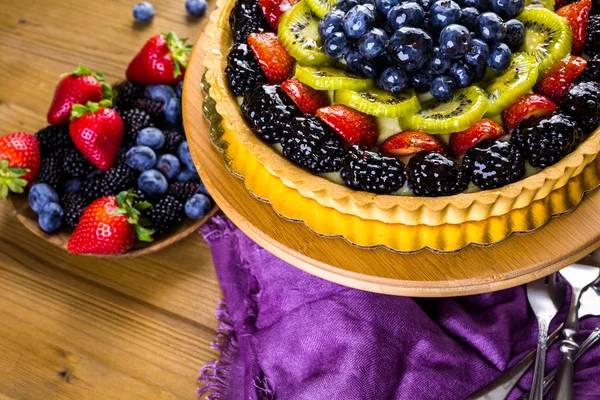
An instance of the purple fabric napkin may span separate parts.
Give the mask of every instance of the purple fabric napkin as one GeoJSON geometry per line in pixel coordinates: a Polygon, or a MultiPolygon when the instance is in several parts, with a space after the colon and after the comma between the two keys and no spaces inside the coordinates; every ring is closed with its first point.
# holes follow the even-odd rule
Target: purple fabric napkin
{"type": "MultiPolygon", "coordinates": [[[[280,260],[257,245],[225,218],[218,217],[200,230],[211,247],[225,302],[219,305],[217,316],[220,322],[214,346],[221,351],[221,359],[208,364],[201,370],[199,395],[209,393],[208,399],[245,399],[343,400],[366,399],[447,400],[462,399],[498,376],[535,347],[537,335],[535,318],[527,303],[524,287],[474,296],[440,299],[415,299],[370,293],[344,287],[310,275],[280,260]]],[[[576,363],[574,389],[575,400],[600,400],[600,346],[596,345],[576,363]]],[[[515,399],[529,388],[532,375],[529,371],[509,398],[515,399]]],[[[589,318],[581,322],[581,336],[585,336],[600,323],[600,318],[589,318]]],[[[555,368],[560,360],[556,344],[548,353],[547,368],[555,368]]],[[[565,306],[555,321],[564,320],[565,306]]]]}

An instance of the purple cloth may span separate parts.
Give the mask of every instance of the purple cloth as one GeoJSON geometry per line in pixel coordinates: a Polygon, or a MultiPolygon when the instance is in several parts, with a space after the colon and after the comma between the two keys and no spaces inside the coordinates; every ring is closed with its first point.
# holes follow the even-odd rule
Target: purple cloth
{"type": "MultiPolygon", "coordinates": [[[[369,293],[341,286],[310,275],[282,261],[261,248],[226,219],[218,217],[200,230],[211,248],[226,304],[220,304],[217,314],[220,323],[215,347],[221,350],[221,359],[204,366],[200,376],[200,394],[209,393],[208,399],[352,400],[359,399],[452,400],[462,399],[498,376],[535,347],[537,335],[535,318],[527,303],[524,287],[474,296],[439,299],[417,299],[369,293]]],[[[596,345],[577,362],[574,388],[575,400],[600,400],[600,346],[596,345]]],[[[532,375],[529,371],[509,398],[513,400],[529,388],[532,375]]],[[[581,322],[581,336],[587,335],[600,322],[600,318],[589,318],[581,322]]],[[[548,368],[557,367],[559,356],[556,344],[548,352],[548,368]]],[[[555,321],[565,317],[565,306],[555,321]]]]}

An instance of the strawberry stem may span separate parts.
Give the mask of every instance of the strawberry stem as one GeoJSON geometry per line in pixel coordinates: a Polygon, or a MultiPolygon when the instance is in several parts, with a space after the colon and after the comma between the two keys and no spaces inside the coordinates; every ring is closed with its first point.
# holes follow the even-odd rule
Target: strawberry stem
{"type": "Polygon", "coordinates": [[[116,197],[118,208],[115,210],[114,215],[124,215],[127,217],[127,221],[134,227],[138,240],[146,242],[152,242],[153,238],[151,237],[154,232],[153,229],[145,228],[150,224],[142,215],[140,212],[152,206],[147,202],[138,202],[134,205],[134,200],[139,197],[130,190],[120,192],[116,197]]]}
{"type": "Polygon", "coordinates": [[[187,68],[189,60],[189,54],[194,46],[185,44],[186,38],[179,39],[175,32],[169,32],[167,33],[162,33],[165,37],[167,41],[167,45],[174,64],[174,77],[177,77],[182,74],[182,67],[187,68]]]}
{"type": "Polygon", "coordinates": [[[8,196],[9,192],[20,193],[24,193],[24,188],[28,182],[20,177],[28,173],[29,169],[14,167],[9,167],[9,160],[0,160],[0,199],[4,199],[8,196]]]}
{"type": "Polygon", "coordinates": [[[104,99],[98,103],[91,102],[87,102],[87,105],[75,104],[72,106],[70,119],[71,121],[75,119],[80,118],[87,114],[92,114],[96,112],[100,109],[110,107],[112,106],[112,101],[108,99],[104,99]]]}
{"type": "Polygon", "coordinates": [[[110,84],[106,83],[103,74],[99,72],[94,72],[90,69],[82,65],[78,65],[77,69],[71,72],[64,73],[60,75],[61,78],[74,75],[77,76],[92,76],[97,79],[101,86],[103,93],[103,98],[113,101],[116,97],[116,93],[112,88],[110,84]]]}

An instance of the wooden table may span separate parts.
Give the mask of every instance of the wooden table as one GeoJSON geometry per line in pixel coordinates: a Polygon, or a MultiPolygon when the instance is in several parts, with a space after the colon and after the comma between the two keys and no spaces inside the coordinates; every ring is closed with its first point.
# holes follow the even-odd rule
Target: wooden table
{"type": "MultiPolygon", "coordinates": [[[[195,395],[197,372],[207,361],[217,358],[217,353],[209,347],[216,324],[213,313],[221,295],[209,251],[198,234],[151,256],[116,261],[72,256],[38,239],[17,222],[6,202],[0,202],[0,399],[103,399],[193,399],[195,395]]],[[[161,31],[174,30],[182,37],[197,38],[206,21],[186,18],[184,1],[153,0],[157,15],[152,25],[140,27],[133,23],[131,8],[136,1],[2,0],[0,8],[0,135],[20,130],[34,132],[45,126],[45,115],[60,73],[72,70],[80,63],[105,74],[108,82],[123,80],[126,65],[148,36],[161,31]]],[[[215,2],[209,1],[209,11],[215,2]]]]}

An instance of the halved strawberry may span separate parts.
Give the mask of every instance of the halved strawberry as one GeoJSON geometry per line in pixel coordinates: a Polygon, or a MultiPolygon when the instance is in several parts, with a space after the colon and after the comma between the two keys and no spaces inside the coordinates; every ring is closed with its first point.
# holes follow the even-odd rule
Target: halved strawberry
{"type": "Polygon", "coordinates": [[[330,104],[328,94],[324,91],[319,91],[301,82],[297,78],[292,78],[281,84],[281,87],[296,104],[303,113],[314,115],[319,108],[325,107],[330,104]]]}
{"type": "Polygon", "coordinates": [[[578,55],[582,54],[586,38],[586,27],[592,4],[591,0],[582,0],[575,3],[567,5],[557,10],[556,14],[565,18],[569,23],[572,29],[573,36],[572,43],[572,49],[571,54],[578,55]]]}
{"type": "Polygon", "coordinates": [[[544,96],[536,94],[528,94],[523,96],[510,106],[502,111],[502,118],[504,127],[507,131],[511,131],[517,127],[524,120],[534,117],[544,117],[555,111],[557,107],[556,104],[544,96]]]}
{"type": "Polygon", "coordinates": [[[374,144],[377,140],[378,132],[376,121],[374,117],[363,113],[341,104],[337,104],[318,109],[316,115],[320,118],[343,138],[350,143],[354,145],[362,145],[369,146],[374,144]]]}
{"type": "Polygon", "coordinates": [[[282,14],[296,4],[300,0],[259,0],[258,3],[265,17],[274,31],[277,32],[280,18],[282,14]]]}
{"type": "Polygon", "coordinates": [[[380,151],[384,154],[391,157],[411,155],[420,151],[428,151],[437,152],[442,154],[446,154],[446,149],[443,143],[437,138],[424,132],[418,131],[404,131],[393,135],[385,140],[380,146],[380,151]]]}
{"type": "Polygon", "coordinates": [[[543,76],[534,88],[534,91],[547,97],[555,103],[559,103],[563,100],[575,79],[583,72],[586,66],[587,62],[584,58],[576,56],[571,56],[561,61],[543,76]]]}
{"type": "Polygon", "coordinates": [[[248,44],[254,53],[269,83],[272,84],[280,83],[286,80],[291,73],[295,63],[294,57],[290,56],[275,34],[271,32],[253,33],[248,36],[248,44]]]}
{"type": "Polygon", "coordinates": [[[449,144],[453,154],[458,157],[464,155],[468,149],[472,147],[476,144],[485,139],[495,139],[505,134],[504,128],[492,120],[488,119],[483,119],[465,131],[453,133],[450,137],[449,144]]]}

